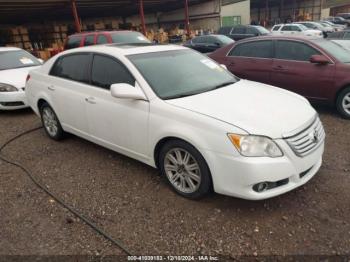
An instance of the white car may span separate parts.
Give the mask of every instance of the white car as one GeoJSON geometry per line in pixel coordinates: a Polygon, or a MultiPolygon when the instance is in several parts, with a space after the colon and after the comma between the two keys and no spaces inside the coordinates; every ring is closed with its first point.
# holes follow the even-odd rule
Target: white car
{"type": "Polygon", "coordinates": [[[19,48],[9,47],[0,47],[0,110],[12,110],[19,109],[27,107],[24,89],[25,88],[26,78],[29,71],[36,68],[41,65],[41,61],[40,61],[29,53],[19,48]]]}
{"type": "Polygon", "coordinates": [[[41,118],[47,134],[53,139],[61,139],[66,131],[160,169],[161,173],[177,193],[188,198],[200,198],[212,190],[218,193],[253,200],[269,198],[289,191],[304,184],[314,176],[321,166],[325,134],[317,114],[306,99],[296,94],[271,86],[237,78],[208,57],[182,46],[168,45],[102,45],[75,49],[63,52],[46,62],[40,69],[32,71],[26,86],[26,93],[29,105],[41,118]]]}
{"type": "Polygon", "coordinates": [[[307,27],[301,24],[278,24],[274,26],[273,25],[272,31],[271,29],[272,34],[281,35],[287,35],[301,36],[314,37],[318,37],[323,38],[323,32],[319,30],[308,29],[307,27]]]}

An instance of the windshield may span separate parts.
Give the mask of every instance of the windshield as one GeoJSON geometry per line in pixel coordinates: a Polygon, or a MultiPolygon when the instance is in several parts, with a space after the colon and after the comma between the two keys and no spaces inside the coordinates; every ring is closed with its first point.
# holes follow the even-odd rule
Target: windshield
{"type": "Polygon", "coordinates": [[[346,63],[350,63],[350,51],[349,51],[340,45],[334,42],[326,40],[322,40],[324,41],[318,41],[317,43],[320,47],[324,49],[330,54],[334,57],[341,62],[346,63]]]}
{"type": "Polygon", "coordinates": [[[269,31],[265,28],[261,26],[257,26],[254,28],[258,29],[258,31],[262,34],[270,34],[270,31],[269,31]]]}
{"type": "Polygon", "coordinates": [[[163,99],[171,99],[193,95],[209,91],[235,83],[238,79],[219,65],[207,57],[191,50],[177,50],[170,51],[132,55],[128,56],[130,60],[136,67],[147,81],[158,96],[163,99]]]}
{"type": "Polygon", "coordinates": [[[0,70],[4,70],[18,68],[28,67],[41,65],[41,64],[34,56],[27,52],[23,50],[18,50],[13,51],[6,51],[0,52],[0,70]]]}
{"type": "Polygon", "coordinates": [[[138,32],[121,32],[119,33],[115,33],[111,35],[113,44],[114,43],[129,44],[142,43],[151,43],[144,35],[138,32]]]}
{"type": "Polygon", "coordinates": [[[235,41],[230,38],[224,35],[218,35],[216,36],[223,44],[227,45],[234,42],[235,41]]]}

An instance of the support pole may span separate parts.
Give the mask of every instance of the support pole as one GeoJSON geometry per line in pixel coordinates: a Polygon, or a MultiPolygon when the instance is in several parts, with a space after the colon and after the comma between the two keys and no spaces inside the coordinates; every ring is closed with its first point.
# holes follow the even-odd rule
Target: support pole
{"type": "Polygon", "coordinates": [[[141,21],[142,31],[145,36],[146,36],[147,33],[145,21],[144,10],[143,0],[139,0],[139,9],[141,21]]]}
{"type": "Polygon", "coordinates": [[[188,0],[185,0],[185,27],[187,32],[187,36],[189,39],[190,35],[190,28],[189,13],[188,4],[188,0]]]}
{"type": "Polygon", "coordinates": [[[266,27],[268,23],[269,17],[269,4],[268,0],[265,0],[265,17],[264,26],[266,27]]]}
{"type": "Polygon", "coordinates": [[[80,33],[81,31],[81,25],[79,19],[75,0],[71,0],[71,3],[73,15],[75,23],[76,32],[80,33]]]}

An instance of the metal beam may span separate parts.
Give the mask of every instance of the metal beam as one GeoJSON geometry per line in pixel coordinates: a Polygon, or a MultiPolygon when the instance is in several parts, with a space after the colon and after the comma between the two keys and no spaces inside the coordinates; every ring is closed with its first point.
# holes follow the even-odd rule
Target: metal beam
{"type": "Polygon", "coordinates": [[[143,34],[146,36],[147,31],[146,29],[145,20],[144,11],[143,0],[139,0],[139,10],[141,22],[142,30],[143,34]]]}
{"type": "Polygon", "coordinates": [[[184,1],[185,5],[185,25],[187,33],[187,37],[190,37],[190,26],[189,15],[188,0],[186,0],[184,1]]]}
{"type": "Polygon", "coordinates": [[[72,10],[74,18],[75,24],[76,32],[80,33],[81,31],[81,27],[79,19],[75,0],[71,0],[72,10]]]}

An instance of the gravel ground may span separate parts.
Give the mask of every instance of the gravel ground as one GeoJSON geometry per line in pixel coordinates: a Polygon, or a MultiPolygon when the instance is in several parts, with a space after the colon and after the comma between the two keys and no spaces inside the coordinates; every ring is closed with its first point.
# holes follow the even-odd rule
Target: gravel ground
{"type": "MultiPolygon", "coordinates": [[[[121,240],[133,253],[146,255],[193,255],[206,254],[232,256],[251,255],[350,255],[350,122],[342,119],[330,109],[318,107],[327,135],[324,163],[318,174],[306,185],[289,193],[269,200],[254,202],[214,194],[201,201],[193,201],[184,199],[172,192],[159,176],[157,171],[143,164],[71,135],[62,142],[52,141],[40,130],[19,139],[4,150],[4,154],[23,163],[41,182],[115,238],[121,240]]],[[[98,255],[124,254],[120,249],[111,244],[33,185],[23,172],[12,166],[0,161],[0,254],[35,255],[98,255]]],[[[14,112],[0,112],[0,145],[16,134],[40,124],[38,118],[29,110],[14,112]]]]}

